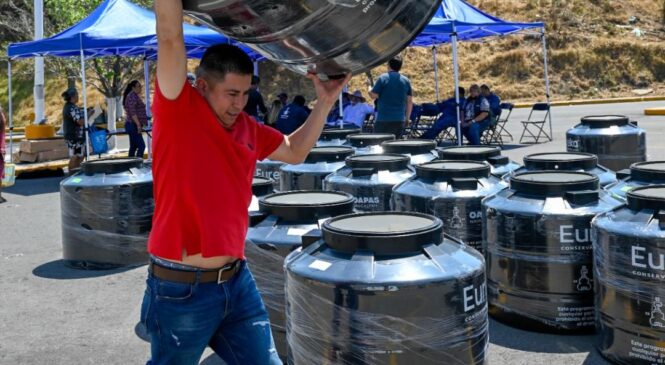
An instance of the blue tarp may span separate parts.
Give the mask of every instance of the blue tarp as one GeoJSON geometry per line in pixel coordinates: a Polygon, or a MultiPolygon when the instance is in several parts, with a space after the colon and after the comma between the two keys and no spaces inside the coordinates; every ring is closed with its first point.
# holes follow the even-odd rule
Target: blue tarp
{"type": "MultiPolygon", "coordinates": [[[[82,48],[86,57],[97,57],[117,55],[126,56],[145,56],[149,58],[156,57],[157,48],[156,31],[156,21],[154,12],[143,8],[127,0],[106,0],[83,20],[71,27],[58,34],[46,39],[12,44],[8,46],[8,57],[13,58],[23,58],[39,56],[53,56],[60,57],[79,56],[82,48]]],[[[184,24],[184,31],[185,42],[189,57],[200,57],[206,48],[216,43],[229,43],[229,39],[214,31],[209,28],[184,24]]],[[[242,48],[255,60],[262,57],[244,46],[242,48]]]]}
{"type": "Polygon", "coordinates": [[[459,40],[473,40],[493,36],[506,35],[519,32],[528,29],[543,28],[545,24],[540,22],[530,23],[521,23],[509,22],[485,13],[462,0],[442,0],[439,8],[433,17],[425,28],[411,44],[413,46],[429,46],[438,44],[451,42],[451,35],[455,29],[459,40]]]}

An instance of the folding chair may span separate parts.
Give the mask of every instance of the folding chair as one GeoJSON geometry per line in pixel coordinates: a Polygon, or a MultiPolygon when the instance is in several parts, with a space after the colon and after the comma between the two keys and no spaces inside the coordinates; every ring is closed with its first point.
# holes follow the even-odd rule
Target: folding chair
{"type": "Polygon", "coordinates": [[[369,113],[363,122],[361,129],[362,134],[363,133],[373,133],[374,129],[375,112],[370,114],[369,113]]]}
{"type": "Polygon", "coordinates": [[[531,111],[528,117],[527,121],[521,121],[523,127],[523,131],[520,139],[520,143],[525,143],[523,139],[532,140],[526,143],[539,143],[541,137],[546,138],[550,141],[552,140],[551,136],[545,131],[545,126],[548,121],[551,123],[550,105],[547,103],[535,103],[532,107],[531,111]]]}
{"type": "Polygon", "coordinates": [[[430,103],[425,103],[420,105],[420,109],[417,117],[410,125],[404,133],[404,135],[411,139],[418,138],[426,131],[433,126],[436,121],[440,115],[439,108],[436,104],[430,103]]]}
{"type": "Polygon", "coordinates": [[[501,103],[500,106],[501,110],[500,114],[496,117],[496,121],[488,129],[483,132],[483,136],[481,136],[481,143],[488,144],[497,144],[502,147],[504,143],[504,138],[509,138],[511,142],[514,139],[511,133],[506,130],[505,126],[511,114],[515,104],[509,103],[501,103]]]}

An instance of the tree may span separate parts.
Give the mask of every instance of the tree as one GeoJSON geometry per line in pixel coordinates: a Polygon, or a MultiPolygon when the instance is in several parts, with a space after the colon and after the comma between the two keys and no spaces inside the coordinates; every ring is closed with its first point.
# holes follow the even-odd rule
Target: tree
{"type": "MultiPolygon", "coordinates": [[[[114,56],[112,57],[95,58],[91,61],[93,74],[90,80],[90,85],[99,91],[108,98],[114,98],[120,96],[126,84],[141,73],[140,67],[142,60],[136,57],[132,58],[114,56]]],[[[48,21],[45,27],[52,34],[63,31],[83,19],[102,3],[102,0],[45,0],[44,8],[45,16],[48,21]]],[[[67,75],[70,85],[74,82],[79,75],[80,61],[69,59],[49,59],[49,64],[53,65],[53,69],[59,70],[61,74],[67,75]]],[[[152,1],[148,0],[132,0],[133,2],[145,7],[151,7],[152,1]]]]}

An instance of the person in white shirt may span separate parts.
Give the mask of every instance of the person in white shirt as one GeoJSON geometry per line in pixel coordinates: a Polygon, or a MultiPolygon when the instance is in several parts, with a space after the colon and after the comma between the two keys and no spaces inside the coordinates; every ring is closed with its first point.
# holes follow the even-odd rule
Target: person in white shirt
{"type": "Polygon", "coordinates": [[[365,120],[368,114],[374,113],[374,109],[372,106],[365,102],[365,98],[363,97],[361,92],[357,89],[350,97],[351,103],[343,110],[344,118],[344,124],[352,124],[360,128],[365,120]]]}

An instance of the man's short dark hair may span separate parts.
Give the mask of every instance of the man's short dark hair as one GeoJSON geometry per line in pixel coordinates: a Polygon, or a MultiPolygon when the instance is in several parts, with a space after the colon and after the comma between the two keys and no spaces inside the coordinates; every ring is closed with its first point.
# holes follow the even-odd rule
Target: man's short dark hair
{"type": "Polygon", "coordinates": [[[293,100],[293,103],[302,106],[304,106],[306,101],[304,97],[305,96],[300,95],[296,95],[293,100]]]}
{"type": "Polygon", "coordinates": [[[390,69],[394,71],[398,71],[399,72],[401,70],[403,63],[402,57],[398,55],[398,56],[393,57],[389,62],[388,64],[390,69]]]}
{"type": "Polygon", "coordinates": [[[481,90],[485,90],[490,91],[490,89],[488,85],[484,84],[483,83],[480,87],[481,90]]]}
{"type": "Polygon", "coordinates": [[[458,92],[460,97],[464,97],[465,95],[465,88],[460,86],[459,88],[458,86],[458,92]]]}
{"type": "Polygon", "coordinates": [[[260,79],[259,76],[253,75],[252,78],[251,85],[258,85],[260,83],[260,79]]]}
{"type": "Polygon", "coordinates": [[[227,73],[233,73],[243,75],[252,75],[254,70],[254,66],[252,61],[246,53],[238,47],[226,44],[218,44],[210,47],[206,50],[197,69],[197,76],[205,79],[216,81],[222,81],[227,73]]]}

